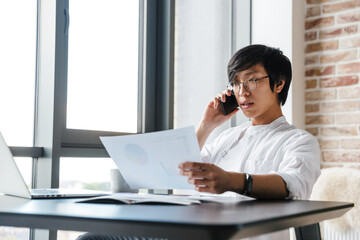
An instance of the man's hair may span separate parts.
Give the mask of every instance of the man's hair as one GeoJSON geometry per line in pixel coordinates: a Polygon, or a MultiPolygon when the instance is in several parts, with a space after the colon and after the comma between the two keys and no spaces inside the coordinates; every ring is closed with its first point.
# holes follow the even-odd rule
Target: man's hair
{"type": "Polygon", "coordinates": [[[243,48],[236,52],[230,60],[228,66],[228,74],[229,82],[235,79],[237,73],[245,70],[255,65],[259,64],[263,66],[269,76],[270,89],[273,91],[274,87],[281,83],[281,79],[285,81],[284,87],[278,96],[278,100],[279,104],[284,105],[286,101],[288,92],[292,77],[292,73],[291,64],[290,60],[285,56],[281,50],[263,45],[250,45],[243,48]]]}

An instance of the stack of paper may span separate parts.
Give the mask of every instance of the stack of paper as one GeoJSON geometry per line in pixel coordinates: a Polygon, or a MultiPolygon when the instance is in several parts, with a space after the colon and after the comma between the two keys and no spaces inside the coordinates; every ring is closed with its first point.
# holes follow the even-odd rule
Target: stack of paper
{"type": "Polygon", "coordinates": [[[128,193],[113,193],[115,194],[104,196],[96,197],[79,201],[77,202],[84,203],[97,203],[132,204],[144,204],[149,203],[168,204],[187,205],[196,204],[200,204],[203,202],[230,203],[236,203],[242,201],[252,199],[250,198],[238,195],[236,197],[223,195],[211,194],[187,195],[162,195],[150,194],[128,193]]]}
{"type": "Polygon", "coordinates": [[[169,204],[184,205],[199,204],[202,202],[199,200],[185,197],[181,196],[171,195],[160,195],[148,194],[126,193],[115,193],[111,195],[96,197],[84,200],[77,202],[84,203],[122,203],[129,204],[150,203],[169,204]]]}

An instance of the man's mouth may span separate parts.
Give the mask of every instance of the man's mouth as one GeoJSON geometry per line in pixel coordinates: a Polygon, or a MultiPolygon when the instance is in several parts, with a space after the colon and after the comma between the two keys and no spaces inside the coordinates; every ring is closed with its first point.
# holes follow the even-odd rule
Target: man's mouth
{"type": "Polygon", "coordinates": [[[252,102],[243,102],[245,103],[241,103],[240,106],[242,109],[247,109],[251,107],[254,103],[252,102]]]}

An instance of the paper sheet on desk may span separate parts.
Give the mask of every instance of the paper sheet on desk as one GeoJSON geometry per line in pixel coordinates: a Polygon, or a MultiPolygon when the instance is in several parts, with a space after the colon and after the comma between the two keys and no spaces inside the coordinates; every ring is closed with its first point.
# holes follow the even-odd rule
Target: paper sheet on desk
{"type": "Polygon", "coordinates": [[[250,199],[243,196],[239,197],[226,196],[211,194],[185,195],[163,195],[149,194],[127,193],[112,193],[114,194],[104,196],[96,197],[78,201],[76,202],[83,203],[116,203],[135,204],[139,203],[142,204],[147,203],[170,204],[187,205],[196,204],[200,204],[203,202],[212,202],[226,204],[231,203],[231,204],[239,202],[250,199]]]}
{"type": "Polygon", "coordinates": [[[178,165],[182,162],[188,161],[197,162],[201,162],[200,152],[198,142],[195,133],[194,127],[188,127],[179,129],[162,131],[144,134],[109,137],[100,137],[107,151],[118,167],[125,180],[132,189],[194,189],[194,187],[187,182],[187,177],[181,176],[179,172],[178,165]]]}

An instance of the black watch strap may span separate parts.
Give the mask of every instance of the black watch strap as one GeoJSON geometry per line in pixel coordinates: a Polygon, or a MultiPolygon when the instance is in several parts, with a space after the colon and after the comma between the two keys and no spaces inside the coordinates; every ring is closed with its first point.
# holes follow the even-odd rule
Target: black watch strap
{"type": "Polygon", "coordinates": [[[243,173],[245,174],[245,183],[244,188],[243,195],[248,196],[250,195],[252,191],[253,179],[251,175],[247,173],[243,173]]]}

